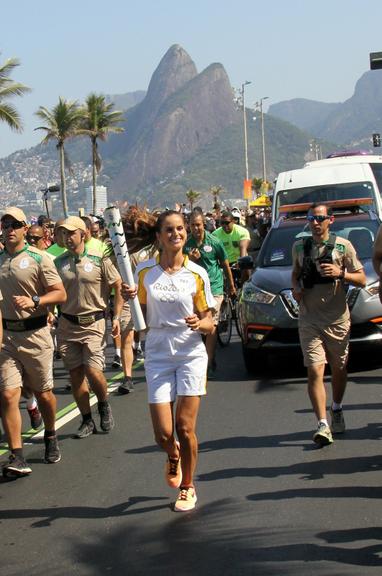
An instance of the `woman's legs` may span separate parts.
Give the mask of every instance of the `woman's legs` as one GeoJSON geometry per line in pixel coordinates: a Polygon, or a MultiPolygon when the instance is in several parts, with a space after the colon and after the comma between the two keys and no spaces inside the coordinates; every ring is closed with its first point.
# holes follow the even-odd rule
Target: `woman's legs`
{"type": "Polygon", "coordinates": [[[186,487],[193,486],[193,478],[197,462],[198,444],[196,433],[196,424],[200,403],[200,396],[178,396],[176,411],[176,430],[180,444],[180,448],[182,475],[182,487],[186,487]]]}
{"type": "Polygon", "coordinates": [[[150,404],[150,411],[153,427],[155,439],[157,443],[167,454],[172,459],[179,459],[179,450],[175,439],[174,432],[173,402],[169,403],[158,403],[150,404]]]}

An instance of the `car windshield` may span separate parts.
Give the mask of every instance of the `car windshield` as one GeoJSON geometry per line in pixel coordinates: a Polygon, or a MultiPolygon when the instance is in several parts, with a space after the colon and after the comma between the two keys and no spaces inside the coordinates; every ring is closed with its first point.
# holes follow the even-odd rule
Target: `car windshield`
{"type": "MultiPolygon", "coordinates": [[[[272,228],[266,238],[258,257],[257,263],[260,267],[281,266],[292,266],[292,245],[296,240],[305,236],[310,236],[310,232],[305,220],[301,220],[301,225],[272,228]]],[[[348,239],[356,249],[358,257],[362,260],[372,257],[372,252],[374,241],[379,225],[378,221],[374,220],[357,220],[351,221],[347,219],[342,221],[338,219],[331,225],[330,230],[343,238],[348,239]]]]}
{"type": "Polygon", "coordinates": [[[285,190],[281,190],[277,195],[276,203],[277,201],[276,212],[278,213],[280,206],[292,204],[320,202],[331,200],[338,200],[362,198],[374,198],[374,189],[371,182],[350,182],[341,184],[319,185],[285,190]]]}

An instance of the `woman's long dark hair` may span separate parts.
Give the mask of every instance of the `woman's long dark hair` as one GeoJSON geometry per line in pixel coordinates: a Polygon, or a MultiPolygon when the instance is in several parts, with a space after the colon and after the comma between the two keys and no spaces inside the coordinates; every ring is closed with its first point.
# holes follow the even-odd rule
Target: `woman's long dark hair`
{"type": "Polygon", "coordinates": [[[158,214],[149,212],[145,209],[135,207],[131,207],[122,217],[123,226],[129,252],[133,253],[156,245],[157,241],[156,233],[161,231],[164,221],[167,217],[175,214],[179,216],[184,220],[183,214],[174,210],[166,210],[158,214]]]}

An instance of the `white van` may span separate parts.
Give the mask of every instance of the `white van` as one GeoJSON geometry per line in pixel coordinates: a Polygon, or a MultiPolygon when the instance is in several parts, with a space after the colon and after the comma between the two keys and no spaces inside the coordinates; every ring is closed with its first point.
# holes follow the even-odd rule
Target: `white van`
{"type": "Polygon", "coordinates": [[[303,168],[280,173],[277,178],[273,197],[272,216],[272,223],[280,216],[280,206],[318,202],[332,200],[347,200],[359,198],[370,198],[373,202],[367,207],[373,211],[382,219],[382,156],[362,153],[343,152],[324,159],[306,163],[303,168]]]}

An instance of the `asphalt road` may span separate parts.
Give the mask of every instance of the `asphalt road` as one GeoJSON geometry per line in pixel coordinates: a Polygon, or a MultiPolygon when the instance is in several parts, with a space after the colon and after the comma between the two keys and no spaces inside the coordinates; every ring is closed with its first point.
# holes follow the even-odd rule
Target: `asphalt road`
{"type": "MultiPolygon", "coordinates": [[[[110,394],[117,427],[110,435],[98,434],[84,440],[72,439],[80,421],[77,415],[60,428],[62,460],[57,466],[42,464],[43,446],[40,438],[27,439],[26,456],[33,469],[31,477],[0,483],[0,572],[1,576],[80,575],[219,575],[365,576],[382,574],[381,438],[382,378],[381,369],[350,374],[346,400],[347,432],[330,447],[317,449],[311,439],[315,423],[307,398],[305,373],[296,370],[290,358],[288,377],[273,377],[257,381],[247,375],[243,366],[239,342],[234,342],[228,349],[220,350],[218,379],[209,383],[209,392],[202,404],[198,428],[200,447],[197,481],[198,504],[196,510],[188,514],[177,514],[171,511],[176,492],[167,487],[163,479],[164,456],[154,445],[148,414],[142,367],[134,371],[138,381],[134,394],[122,397],[110,394]]],[[[55,373],[60,411],[72,401],[70,393],[65,390],[66,376],[59,364],[55,373]]],[[[108,372],[110,379],[116,372],[108,372]]]]}

